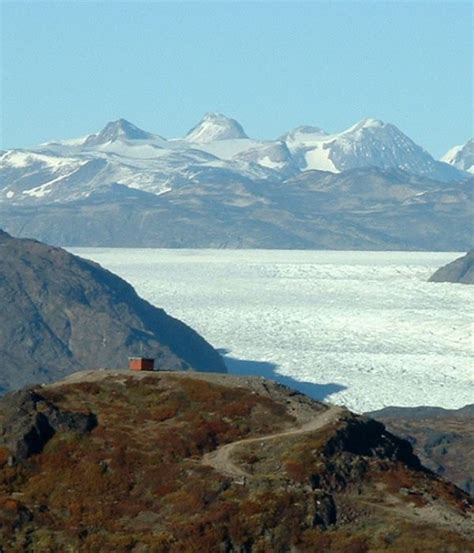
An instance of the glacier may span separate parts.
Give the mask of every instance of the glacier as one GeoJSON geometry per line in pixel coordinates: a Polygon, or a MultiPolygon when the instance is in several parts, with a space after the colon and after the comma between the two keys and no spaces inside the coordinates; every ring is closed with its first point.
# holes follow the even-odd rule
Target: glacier
{"type": "Polygon", "coordinates": [[[408,406],[427,405],[457,408],[473,401],[474,394],[473,339],[474,287],[445,283],[430,283],[426,280],[440,266],[458,257],[460,253],[266,250],[225,250],[74,248],[72,252],[96,261],[131,282],[143,297],[189,324],[223,352],[230,372],[267,376],[306,392],[317,398],[344,405],[360,413],[391,405],[408,406]]]}

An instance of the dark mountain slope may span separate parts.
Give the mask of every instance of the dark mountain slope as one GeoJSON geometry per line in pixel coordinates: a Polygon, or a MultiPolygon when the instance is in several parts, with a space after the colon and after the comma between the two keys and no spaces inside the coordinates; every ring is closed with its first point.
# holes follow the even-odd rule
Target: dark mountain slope
{"type": "MultiPolygon", "coordinates": [[[[437,270],[429,279],[432,282],[449,282],[467,284],[474,284],[474,250],[471,250],[464,256],[453,261],[437,270]]],[[[472,231],[472,223],[470,227],[472,231]]]]}
{"type": "Polygon", "coordinates": [[[468,495],[421,467],[409,444],[386,431],[381,423],[315,401],[264,379],[200,373],[144,373],[88,371],[49,386],[10,394],[0,401],[0,541],[9,551],[146,552],[173,553],[259,553],[263,552],[326,553],[467,553],[473,538],[472,505],[468,495]],[[33,448],[25,449],[25,438],[36,437],[33,448]]]}
{"type": "Polygon", "coordinates": [[[474,458],[472,454],[474,450],[474,404],[455,410],[450,410],[437,407],[390,407],[367,414],[386,425],[390,431],[408,440],[413,446],[415,452],[420,458],[423,464],[471,494],[474,492],[474,458]]]}
{"type": "Polygon", "coordinates": [[[0,387],[5,389],[16,388],[26,383],[47,381],[85,367],[124,368],[129,354],[155,357],[160,367],[169,369],[192,368],[198,370],[225,372],[224,364],[218,353],[192,329],[140,298],[128,283],[96,264],[72,255],[65,251],[32,240],[16,239],[2,232],[0,236],[0,387]]]}

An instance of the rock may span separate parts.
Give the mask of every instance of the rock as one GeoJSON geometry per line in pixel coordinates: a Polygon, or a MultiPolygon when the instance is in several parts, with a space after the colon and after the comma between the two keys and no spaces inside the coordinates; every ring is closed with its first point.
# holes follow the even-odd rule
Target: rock
{"type": "Polygon", "coordinates": [[[324,530],[337,522],[337,511],[333,496],[321,490],[317,490],[314,494],[315,507],[316,513],[313,520],[313,527],[320,527],[324,530]]]}
{"type": "Polygon", "coordinates": [[[357,455],[382,458],[405,463],[408,466],[414,469],[420,469],[420,462],[417,456],[413,454],[413,449],[409,442],[394,435],[387,431],[383,423],[361,416],[350,418],[344,427],[334,435],[334,436],[326,445],[326,450],[328,454],[339,450],[344,450],[357,455]]]}
{"type": "Polygon", "coordinates": [[[430,282],[447,282],[467,284],[474,284],[474,250],[470,250],[466,255],[453,261],[437,270],[429,279],[430,282]]]}
{"type": "Polygon", "coordinates": [[[16,460],[23,460],[34,454],[40,453],[46,444],[57,431],[65,432],[69,431],[83,434],[92,430],[97,424],[97,420],[94,414],[88,413],[63,411],[32,389],[27,389],[7,394],[0,402],[0,445],[5,445],[16,460]]]}

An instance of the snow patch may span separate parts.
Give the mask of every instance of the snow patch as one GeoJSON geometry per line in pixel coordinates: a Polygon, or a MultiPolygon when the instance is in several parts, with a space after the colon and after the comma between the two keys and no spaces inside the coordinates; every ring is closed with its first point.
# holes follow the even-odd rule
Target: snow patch
{"type": "Polygon", "coordinates": [[[57,169],[72,163],[77,163],[76,159],[46,155],[29,151],[15,150],[11,150],[2,156],[0,162],[0,166],[9,166],[17,168],[24,168],[34,163],[40,163],[47,166],[52,169],[57,169]]]}
{"type": "Polygon", "coordinates": [[[205,144],[201,144],[198,146],[200,150],[204,151],[221,159],[229,160],[238,154],[248,150],[259,146],[263,144],[262,142],[249,139],[227,139],[229,140],[213,141],[205,144]]]}
{"type": "Polygon", "coordinates": [[[284,162],[273,161],[269,156],[264,156],[264,157],[258,160],[258,164],[262,165],[262,166],[277,170],[282,168],[287,164],[284,162]]]}
{"type": "Polygon", "coordinates": [[[30,196],[36,197],[37,198],[41,198],[50,193],[51,193],[52,190],[50,186],[51,183],[46,183],[42,185],[25,191],[23,191],[23,194],[30,196]]]}
{"type": "Polygon", "coordinates": [[[317,170],[328,171],[334,173],[338,173],[340,172],[329,157],[331,151],[329,148],[325,148],[323,143],[322,145],[315,146],[314,149],[310,150],[305,154],[306,166],[306,170],[317,170]]]}
{"type": "Polygon", "coordinates": [[[457,145],[450,149],[441,159],[441,161],[452,164],[455,159],[458,153],[463,149],[464,145],[457,145]]]}
{"type": "Polygon", "coordinates": [[[78,146],[82,145],[88,137],[89,135],[85,136],[76,138],[61,140],[55,140],[44,143],[42,143],[38,146],[46,147],[53,146],[72,146],[70,147],[78,146]]]}
{"type": "Polygon", "coordinates": [[[460,170],[466,171],[474,175],[474,139],[470,139],[466,144],[456,146],[449,150],[441,159],[441,161],[453,166],[460,170]]]}

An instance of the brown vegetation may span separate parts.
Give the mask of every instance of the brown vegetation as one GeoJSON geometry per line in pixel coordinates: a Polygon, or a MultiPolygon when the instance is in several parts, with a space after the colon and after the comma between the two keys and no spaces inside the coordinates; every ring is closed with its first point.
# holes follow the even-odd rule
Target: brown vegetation
{"type": "MultiPolygon", "coordinates": [[[[41,393],[61,409],[96,413],[99,425],[89,433],[56,432],[40,454],[9,467],[7,450],[0,450],[0,540],[6,551],[59,552],[145,552],[169,553],[237,551],[257,553],[275,553],[284,551],[337,553],[400,552],[466,552],[470,538],[456,523],[463,520],[469,507],[466,495],[399,459],[394,445],[377,444],[360,454],[349,450],[348,427],[366,424],[352,415],[318,432],[255,444],[239,452],[238,461],[252,470],[253,478],[244,485],[201,464],[203,454],[229,442],[279,431],[296,424],[295,416],[288,414],[285,401],[277,401],[244,388],[219,385],[197,378],[166,374],[162,376],[110,378],[97,382],[85,382],[42,389],[41,393]],[[425,517],[412,515],[412,508],[421,511],[428,505],[440,513],[451,512],[454,526],[439,526],[425,517]]],[[[322,407],[315,404],[315,413],[322,407]]]]}

